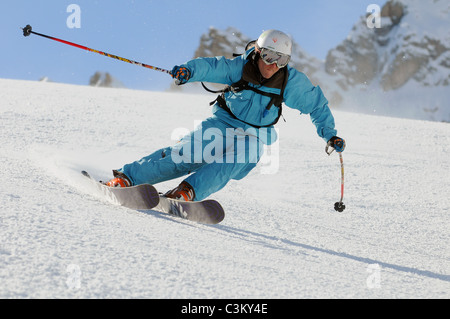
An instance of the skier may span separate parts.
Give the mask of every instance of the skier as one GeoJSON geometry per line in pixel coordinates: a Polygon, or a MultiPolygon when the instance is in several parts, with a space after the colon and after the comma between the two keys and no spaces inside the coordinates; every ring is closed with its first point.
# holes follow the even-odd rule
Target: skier
{"type": "Polygon", "coordinates": [[[199,126],[173,146],[160,149],[138,161],[124,165],[121,169],[113,170],[114,178],[105,184],[111,187],[126,187],[145,183],[154,184],[188,175],[179,186],[167,192],[164,196],[185,201],[200,201],[223,188],[231,179],[238,180],[246,176],[256,165],[263,153],[263,144],[269,145],[278,139],[273,126],[281,116],[281,101],[287,106],[298,110],[303,114],[309,114],[319,136],[339,153],[345,149],[345,140],[336,136],[335,123],[327,101],[319,86],[313,86],[306,75],[289,66],[292,44],[290,37],[279,30],[267,30],[261,34],[253,46],[247,46],[245,54],[232,59],[221,57],[198,58],[181,65],[174,66],[171,73],[177,85],[183,85],[189,82],[202,81],[229,85],[214,102],[213,115],[202,122],[199,126]],[[211,142],[211,135],[206,132],[214,134],[214,142],[211,142]]]}

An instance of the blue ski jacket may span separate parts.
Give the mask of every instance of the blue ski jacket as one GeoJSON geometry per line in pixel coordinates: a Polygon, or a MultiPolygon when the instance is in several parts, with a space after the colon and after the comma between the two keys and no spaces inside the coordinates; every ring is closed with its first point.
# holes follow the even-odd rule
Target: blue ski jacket
{"type": "MultiPolygon", "coordinates": [[[[327,142],[332,137],[336,135],[334,118],[328,106],[328,102],[319,86],[314,86],[305,74],[287,65],[289,75],[283,96],[283,101],[286,106],[298,110],[302,114],[309,114],[317,130],[317,134],[327,142]]],[[[213,114],[235,128],[240,127],[245,130],[251,126],[242,122],[242,121],[260,126],[270,125],[278,116],[278,107],[272,106],[269,111],[264,112],[271,98],[250,90],[244,90],[239,92],[230,91],[225,93],[225,100],[228,107],[238,119],[233,118],[230,114],[216,103],[213,109],[213,114]]],[[[184,64],[191,72],[191,78],[186,82],[195,82],[200,81],[230,85],[241,79],[244,65],[250,61],[246,58],[255,50],[251,48],[244,54],[233,59],[227,59],[223,57],[205,57],[194,59],[184,64]]],[[[249,83],[259,90],[271,93],[280,94],[280,89],[254,85],[249,83]]],[[[277,139],[272,136],[272,142],[277,139]]]]}

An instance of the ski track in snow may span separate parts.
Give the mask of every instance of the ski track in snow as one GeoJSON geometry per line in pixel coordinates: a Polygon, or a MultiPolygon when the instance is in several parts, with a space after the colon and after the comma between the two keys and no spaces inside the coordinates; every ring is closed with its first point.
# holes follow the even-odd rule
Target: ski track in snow
{"type": "MultiPolygon", "coordinates": [[[[99,195],[79,172],[84,169],[98,179],[111,178],[111,170],[138,159],[161,147],[173,144],[171,136],[177,128],[194,129],[194,122],[209,117],[211,95],[194,95],[101,88],[0,79],[2,88],[0,102],[2,186],[0,190],[0,203],[3,208],[0,218],[0,298],[450,298],[449,208],[450,124],[364,115],[334,110],[339,136],[346,138],[347,148],[344,153],[346,210],[342,213],[334,212],[333,205],[340,197],[340,168],[337,154],[327,157],[324,151],[325,143],[317,135],[308,117],[284,107],[285,122],[279,121],[279,168],[277,174],[262,174],[264,165],[254,170],[244,180],[231,182],[221,191],[212,196],[223,204],[227,215],[221,224],[213,226],[194,223],[153,211],[136,211],[113,205],[99,195]]],[[[161,191],[165,191],[180,181],[176,180],[155,185],[161,191]]]]}

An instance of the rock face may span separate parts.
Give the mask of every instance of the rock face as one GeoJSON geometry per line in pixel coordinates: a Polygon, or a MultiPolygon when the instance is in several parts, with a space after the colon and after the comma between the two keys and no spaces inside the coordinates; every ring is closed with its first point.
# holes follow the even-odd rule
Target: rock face
{"type": "Polygon", "coordinates": [[[409,81],[414,81],[423,86],[448,86],[450,82],[450,42],[448,29],[450,25],[448,17],[449,11],[448,1],[442,0],[391,0],[386,3],[381,11],[381,28],[371,28],[367,27],[367,18],[363,16],[354,27],[347,39],[328,53],[325,65],[326,72],[330,74],[337,73],[344,77],[339,82],[340,87],[345,90],[352,87],[365,86],[377,82],[384,91],[389,91],[399,89],[409,81]]]}
{"type": "Polygon", "coordinates": [[[207,33],[203,34],[200,39],[200,44],[195,53],[193,58],[199,57],[203,57],[224,56],[227,58],[232,58],[234,53],[240,53],[244,52],[246,44],[252,40],[243,34],[235,28],[230,27],[223,31],[210,27],[207,33]]]}
{"type": "Polygon", "coordinates": [[[118,80],[112,76],[107,72],[102,72],[98,71],[93,75],[91,77],[89,83],[90,86],[103,87],[121,88],[125,88],[125,85],[118,80]]]}

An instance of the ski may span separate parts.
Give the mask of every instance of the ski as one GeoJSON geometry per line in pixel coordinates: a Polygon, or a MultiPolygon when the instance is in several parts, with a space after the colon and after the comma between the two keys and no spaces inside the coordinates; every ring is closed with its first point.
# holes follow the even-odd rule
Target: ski
{"type": "Polygon", "coordinates": [[[90,176],[88,172],[82,171],[81,173],[85,176],[89,178],[97,187],[100,192],[115,203],[122,206],[129,208],[138,210],[143,209],[141,210],[151,209],[157,206],[159,202],[159,195],[156,189],[152,185],[146,184],[135,186],[123,188],[119,188],[109,187],[97,181],[90,176]]]}
{"type": "Polygon", "coordinates": [[[158,205],[153,209],[155,210],[173,215],[192,221],[205,224],[218,224],[224,219],[225,215],[224,210],[219,202],[210,199],[194,202],[187,202],[168,198],[160,195],[160,200],[158,205]]]}
{"type": "Polygon", "coordinates": [[[187,202],[168,198],[159,193],[154,186],[147,184],[143,184],[135,186],[120,188],[109,187],[97,181],[90,176],[88,172],[82,171],[83,175],[91,180],[104,195],[115,203],[128,208],[139,210],[153,210],[182,218],[187,220],[205,224],[218,224],[224,219],[225,215],[224,210],[219,202],[210,199],[196,202],[187,202]]]}

